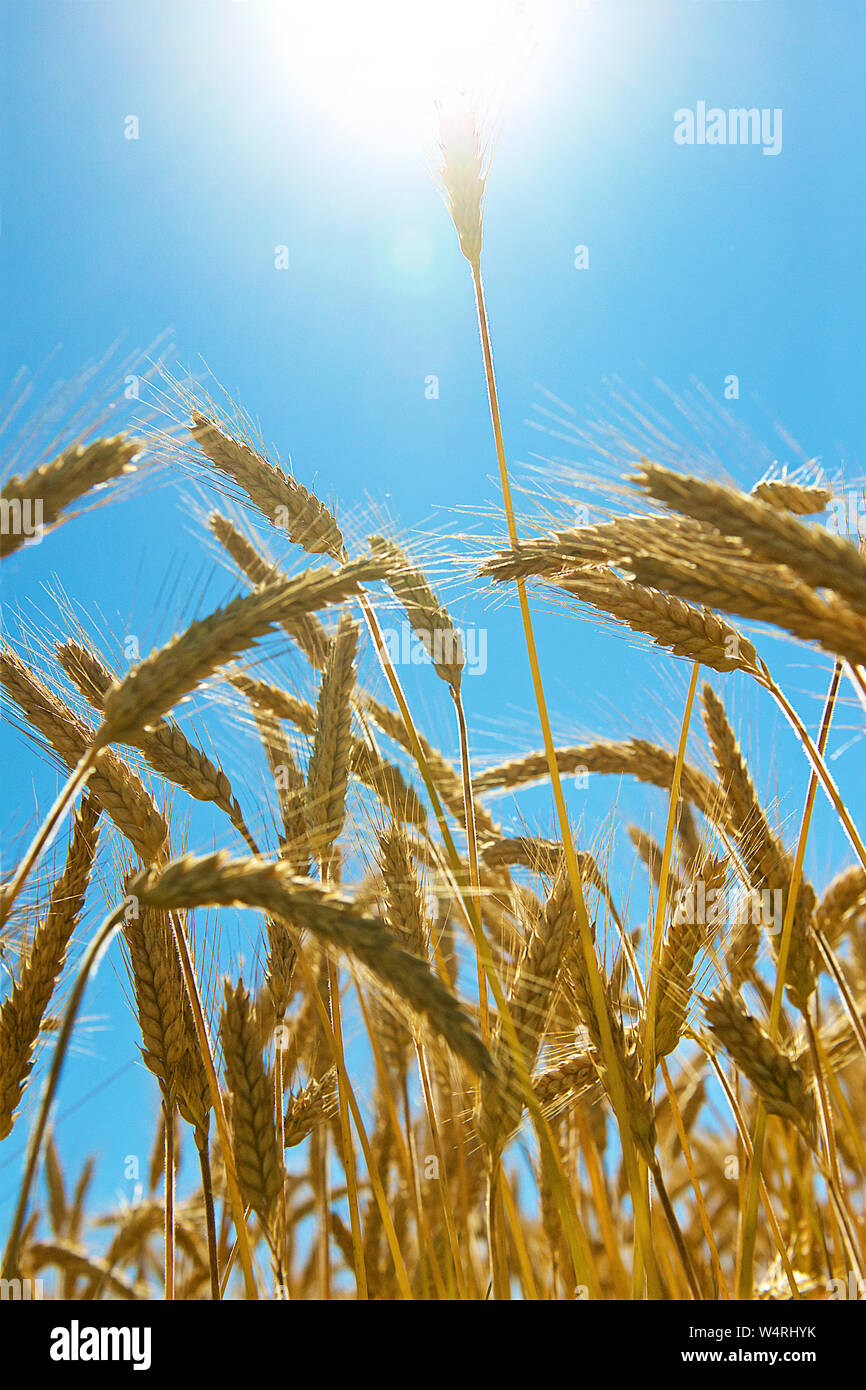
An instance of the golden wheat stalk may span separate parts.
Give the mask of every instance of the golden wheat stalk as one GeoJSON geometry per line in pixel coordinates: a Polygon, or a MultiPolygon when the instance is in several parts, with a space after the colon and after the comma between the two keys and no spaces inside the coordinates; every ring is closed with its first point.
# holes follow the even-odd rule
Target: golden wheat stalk
{"type": "Polygon", "coordinates": [[[353,956],[413,1011],[426,1020],[473,1070],[482,1075],[493,1070],[493,1062],[460,1003],[431,971],[424,961],[400,948],[378,920],[358,914],[349,900],[311,881],[293,879],[280,864],[259,860],[234,860],[222,853],[200,858],[189,856],[176,860],[160,872],[142,873],[130,884],[129,891],[155,906],[186,908],[205,905],[248,905],[286,918],[321,942],[353,956]]]}
{"type": "MultiPolygon", "coordinates": [[[[256,848],[226,773],[184,734],[173,721],[160,720],[151,728],[131,737],[130,744],[143,753],[150,767],[167,780],[180,787],[196,800],[211,801],[226,814],[254,853],[256,848]]],[[[71,640],[56,645],[57,659],[64,670],[95,710],[101,711],[104,698],[114,680],[113,674],[93,650],[76,641],[71,640]]]]}
{"type": "MultiPolygon", "coordinates": [[[[94,731],[7,646],[0,648],[0,683],[8,696],[19,708],[28,722],[71,771],[78,767],[92,745],[94,731]]],[[[168,828],[161,813],[140,781],[118,755],[111,750],[103,750],[94,760],[96,769],[90,775],[88,784],[90,793],[99,805],[111,818],[145,863],[154,861],[160,854],[168,838],[168,828]]]]}
{"type": "Polygon", "coordinates": [[[756,484],[751,491],[752,496],[781,510],[790,512],[795,515],[813,515],[825,511],[832,499],[832,489],[813,484],[798,484],[785,479],[769,479],[756,484]]]}
{"type": "MultiPolygon", "coordinates": [[[[3,485],[0,495],[4,517],[21,518],[23,508],[32,508],[35,503],[39,509],[35,515],[40,531],[55,526],[61,518],[61,513],[84,494],[134,470],[133,462],[143,447],[139,441],[120,435],[109,438],[97,439],[89,444],[72,446],[47,463],[40,466],[24,478],[13,476],[3,485]]],[[[28,531],[20,526],[4,525],[0,534],[0,558],[6,558],[28,541],[28,531]]]]}
{"type": "Polygon", "coordinates": [[[346,810],[346,800],[353,747],[352,727],[352,699],[356,678],[355,662],[359,626],[345,613],[341,618],[322,677],[316,711],[314,742],[307,777],[306,820],[309,844],[315,854],[325,856],[342,832],[346,810]]]}
{"type": "Polygon", "coordinates": [[[97,844],[100,810],[93,798],[85,798],[76,814],[64,870],[53,886],[46,914],[38,924],[28,956],[13,983],[11,991],[0,1006],[0,1140],[5,1139],[11,1131],[20,1099],[33,1066],[34,1052],[44,1017],[63,967],[68,947],[82,912],[97,844]]]}
{"type": "Polygon", "coordinates": [[[282,1165],[276,1134],[273,1089],[266,1074],[258,1035],[254,1024],[248,992],[240,980],[235,984],[226,979],[220,1021],[220,1034],[225,1064],[226,1077],[231,1097],[231,1123],[238,1180],[245,1203],[252,1209],[268,1229],[281,1185],[282,1165]]]}
{"type": "Polygon", "coordinates": [[[362,583],[383,576],[384,566],[368,557],[349,562],[338,570],[310,570],[293,579],[282,579],[237,599],[203,619],[193,622],[186,631],[146,658],[123,680],[114,682],[103,701],[104,721],[96,736],[99,744],[120,741],[152,725],[220,668],[230,663],[282,620],[340,602],[359,593],[362,583]]]}
{"type": "Polygon", "coordinates": [[[791,1121],[811,1144],[815,1113],[815,1103],[804,1075],[797,1066],[769,1036],[731,993],[721,993],[703,1003],[710,1028],[743,1073],[752,1083],[769,1111],[791,1121]]]}
{"type": "Polygon", "coordinates": [[[719,484],[695,477],[685,476],[657,465],[646,464],[633,478],[645,491],[671,509],[706,523],[726,535],[738,538],[752,556],[789,569],[813,587],[834,589],[845,597],[857,612],[866,615],[866,561],[853,544],[819,527],[809,527],[773,505],[719,484]]]}
{"type": "Polygon", "coordinates": [[[234,438],[215,421],[200,413],[193,411],[191,433],[196,443],[215,468],[244,490],[252,502],[271,523],[286,530],[290,538],[309,552],[326,554],[339,560],[345,552],[342,535],[331,513],[305,488],[273,462],[260,456],[247,443],[234,438]]]}

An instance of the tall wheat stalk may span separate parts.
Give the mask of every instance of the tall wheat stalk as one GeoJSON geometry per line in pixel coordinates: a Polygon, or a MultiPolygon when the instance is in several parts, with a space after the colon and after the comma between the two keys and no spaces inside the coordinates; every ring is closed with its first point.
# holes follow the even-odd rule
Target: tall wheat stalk
{"type": "MultiPolygon", "coordinates": [[[[648,1203],[640,1178],[624,1083],[609,1026],[571,827],[561,782],[524,581],[519,577],[516,582],[523,630],[561,836],[578,917],[578,928],[595,1009],[601,1022],[604,1062],[611,1080],[613,1102],[622,1138],[623,1151],[634,1205],[637,1237],[642,1249],[652,1298],[661,1295],[661,1283],[653,1250],[648,1203]]],[[[486,189],[486,174],[481,139],[471,107],[463,106],[443,122],[441,175],[462,250],[469,264],[473,282],[489,406],[509,539],[514,550],[519,544],[506,456],[481,269],[483,206],[486,189]]]]}

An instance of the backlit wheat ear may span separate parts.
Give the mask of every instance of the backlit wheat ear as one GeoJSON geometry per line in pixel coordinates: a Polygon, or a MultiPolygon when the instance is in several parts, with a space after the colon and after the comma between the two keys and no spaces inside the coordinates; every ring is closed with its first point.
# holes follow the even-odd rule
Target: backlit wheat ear
{"type": "MultiPolygon", "coordinates": [[[[654,1056],[658,1062],[676,1049],[686,1026],[693,997],[695,974],[699,954],[708,943],[714,927],[700,920],[696,908],[697,882],[691,885],[691,911],[687,910],[690,898],[680,899],[681,906],[671,916],[663,942],[659,966],[659,991],[656,1016],[654,1056]]],[[[701,879],[705,898],[712,903],[715,892],[723,888],[727,877],[727,860],[708,861],[701,879]]]]}
{"type": "MultiPolygon", "coordinates": [[[[531,1070],[535,1064],[546,1027],[567,945],[577,934],[576,913],[570,887],[567,868],[563,857],[544,909],[531,925],[508,997],[508,1007],[527,1069],[531,1070]]],[[[491,1088],[489,1084],[481,1084],[479,1127],[488,1147],[495,1152],[503,1146],[519,1121],[524,1106],[510,1051],[499,1038],[499,1062],[506,1080],[504,1087],[491,1088]]]]}
{"type": "Polygon", "coordinates": [[[326,554],[338,560],[344,556],[345,548],[342,535],[334,517],[316,497],[278,466],[257,453],[247,444],[234,438],[216,422],[197,412],[193,412],[191,432],[200,449],[216,468],[245,491],[252,502],[272,524],[286,531],[290,539],[308,552],[326,554]]]}
{"type": "Polygon", "coordinates": [[[594,1055],[587,1053],[581,1053],[533,1075],[532,1079],[534,1091],[539,1102],[545,1109],[560,1105],[567,1100],[596,1099],[601,1093],[597,1067],[594,1055]]]}
{"type": "MultiPolygon", "coordinates": [[[[119,436],[99,439],[87,445],[78,445],[65,450],[49,463],[42,465],[24,478],[12,477],[4,484],[0,493],[4,516],[21,517],[23,508],[41,508],[41,514],[37,511],[34,518],[39,528],[48,529],[58,522],[63,511],[84,494],[134,470],[133,461],[143,447],[138,441],[119,436]]],[[[4,524],[0,537],[0,557],[4,558],[13,553],[28,540],[28,530],[22,526],[8,526],[4,524]]]]}
{"type": "Polygon", "coordinates": [[[284,733],[276,717],[251,700],[252,712],[265,752],[270,772],[276,787],[283,827],[280,855],[289,865],[293,873],[303,876],[309,872],[310,849],[304,808],[306,792],[304,778],[296,762],[284,733]]]}
{"type": "MultiPolygon", "coordinates": [[[[640,1061],[632,1042],[628,1039],[612,1000],[609,984],[601,971],[606,1022],[623,1085],[630,1123],[636,1144],[648,1165],[654,1167],[656,1134],[653,1110],[643,1077],[640,1061]]],[[[589,1035],[602,1085],[612,1102],[612,1077],[603,1061],[602,1040],[602,1021],[596,1010],[589,984],[587,963],[580,942],[576,940],[570,944],[564,964],[566,994],[573,1006],[577,1016],[589,1035]]]]}
{"type": "Polygon", "coordinates": [[[405,832],[395,826],[379,834],[379,863],[386,894],[386,917],[390,927],[410,952],[426,958],[430,930],[416,868],[413,862],[405,832]]]}
{"type": "MultiPolygon", "coordinates": [[[[374,748],[361,737],[352,740],[351,772],[364,785],[374,792],[397,820],[419,826],[426,824],[427,814],[414,788],[406,782],[399,768],[381,758],[374,748]]],[[[253,679],[242,673],[233,673],[230,677],[231,684],[246,696],[253,707],[290,723],[302,733],[312,739],[316,730],[316,711],[313,705],[263,680],[253,679]]],[[[396,714],[393,719],[405,735],[405,728],[396,714]]],[[[462,808],[462,790],[459,801],[462,808]]],[[[365,699],[363,708],[368,707],[365,699]]]]}
{"type": "MultiPolygon", "coordinates": [[[[219,513],[213,513],[209,519],[211,530],[252,585],[257,588],[284,577],[278,568],[263,557],[252,542],[227,519],[219,513]]],[[[309,613],[284,621],[282,625],[292,639],[296,642],[312,665],[319,669],[324,667],[330,647],[330,639],[322,624],[315,614],[309,613]]]]}
{"type": "Polygon", "coordinates": [[[176,945],[175,934],[169,913],[139,906],[138,915],[130,914],[123,928],[143,1045],[142,1054],[145,1064],[158,1080],[163,1100],[170,1110],[176,1105],[183,1119],[194,1128],[199,1152],[206,1151],[212,1098],[197,1039],[176,945]]]}
{"type": "Polygon", "coordinates": [[[178,1093],[180,1068],[187,1048],[187,1034],[184,1021],[184,985],[168,913],[144,907],[126,922],[123,933],[128,950],[137,1010],[143,1045],[142,1055],[145,1064],[157,1079],[167,1103],[173,1104],[178,1093]]]}
{"type": "MultiPolygon", "coordinates": [[[[109,1268],[138,1259],[146,1263],[146,1251],[149,1237],[157,1233],[165,1217],[161,1201],[141,1201],[130,1207],[109,1213],[96,1221],[98,1226],[117,1225],[117,1231],[110,1244],[106,1256],[106,1263],[109,1268]]],[[[176,1213],[176,1230],[178,1247],[190,1259],[206,1266],[206,1261],[195,1223],[179,1208],[176,1213]]]]}
{"type": "Polygon", "coordinates": [[[266,921],[268,944],[268,952],[266,961],[267,983],[277,1024],[282,1024],[291,998],[297,961],[297,952],[285,923],[269,915],[266,921]]]}
{"type": "MultiPolygon", "coordinates": [[[[752,890],[778,892],[787,900],[793,867],[792,859],[772,831],[761,806],[744,758],[728,720],[722,702],[711,686],[705,685],[702,694],[706,725],[715,758],[719,779],[725,795],[730,825],[746,867],[752,890]]],[[[798,1009],[804,1009],[816,986],[814,951],[810,923],[816,897],[811,885],[805,882],[799,886],[790,943],[786,984],[789,996],[798,1009]]],[[[753,925],[750,935],[738,941],[739,952],[752,961],[757,950],[758,925],[753,925]]]]}
{"type": "Polygon", "coordinates": [[[223,666],[236,659],[281,621],[325,607],[360,593],[362,582],[382,577],[386,567],[368,557],[351,561],[338,570],[309,570],[295,579],[281,580],[239,598],[201,620],[193,622],[185,632],[141,662],[124,680],[114,684],[104,698],[104,722],[97,736],[101,743],[125,740],[161,719],[170,709],[223,666]]]}
{"type": "MultiPolygon", "coordinates": [[[[660,881],[664,857],[664,851],[652,835],[635,825],[629,825],[628,830],[629,837],[639,854],[653,882],[658,885],[660,881]]],[[[670,869],[669,873],[670,893],[672,897],[679,891],[680,883],[676,875],[670,869]]]]}
{"type": "Polygon", "coordinates": [[[858,664],[866,660],[866,617],[851,606],[849,602],[832,595],[821,597],[806,583],[801,582],[790,570],[755,563],[752,556],[735,559],[709,551],[692,553],[687,560],[662,550],[650,556],[638,550],[627,561],[629,573],[640,583],[678,594],[681,598],[785,629],[801,640],[818,642],[826,651],[858,664]]]}
{"type": "Polygon", "coordinates": [[[104,1287],[116,1298],[123,1301],[136,1301],[148,1298],[150,1294],[146,1283],[142,1281],[132,1282],[112,1270],[105,1261],[91,1255],[73,1243],[61,1240],[51,1241],[30,1241],[26,1254],[29,1269],[35,1275],[47,1267],[54,1266],[77,1278],[86,1280],[95,1286],[104,1287]]]}
{"type": "Polygon", "coordinates": [[[358,780],[376,794],[383,805],[399,823],[422,827],[427,823],[427,814],[414,787],[406,781],[399,768],[380,757],[374,748],[358,737],[353,744],[351,770],[358,780]]]}
{"type": "Polygon", "coordinates": [[[463,95],[455,95],[440,106],[440,127],[439,134],[440,156],[439,173],[446,202],[458,236],[461,250],[474,269],[480,265],[484,200],[486,192],[487,155],[472,103],[463,95]]]}
{"type": "Polygon", "coordinates": [[[285,1147],[295,1147],[304,1141],[316,1126],[334,1117],[337,1105],[337,1079],[335,1070],[331,1069],[320,1078],[311,1080],[295,1095],[290,1099],[284,1121],[285,1147]]]}
{"type": "Polygon", "coordinates": [[[700,478],[682,475],[656,465],[647,464],[633,479],[657,500],[674,510],[707,523],[723,533],[739,538],[751,554],[773,564],[787,567],[811,586],[831,588],[842,594],[859,613],[866,614],[866,561],[855,546],[819,527],[811,527],[769,504],[726,487],[700,478]]]}
{"type": "Polygon", "coordinates": [[[729,824],[735,836],[752,884],[755,888],[767,884],[775,888],[783,887],[786,880],[786,851],[771,829],[759,800],[744,756],[729,721],[722,701],[710,684],[705,684],[702,691],[704,718],[720,783],[727,803],[729,824]]]}
{"type": "Polygon", "coordinates": [[[776,1043],[771,1040],[754,1018],[749,1015],[735,996],[725,993],[704,1001],[707,1020],[713,1032],[745,1075],[750,1080],[769,1111],[791,1120],[810,1143],[815,1116],[815,1104],[804,1075],[776,1043]]]}
{"type": "Polygon", "coordinates": [[[388,568],[388,584],[405,609],[409,622],[422,643],[439,677],[459,693],[465,659],[460,635],[423,574],[398,545],[380,536],[372,536],[369,542],[373,555],[382,557],[388,568]]]}
{"type": "Polygon", "coordinates": [[[280,864],[259,860],[233,860],[222,853],[202,858],[188,857],[175,861],[162,872],[138,875],[128,890],[155,906],[186,908],[203,905],[245,905],[259,908],[292,922],[296,929],[306,930],[323,945],[348,953],[393,992],[396,999],[425,1019],[478,1075],[492,1070],[492,1060],[462,1006],[422,960],[400,948],[378,920],[359,914],[348,899],[307,880],[293,879],[280,864]]]}
{"type": "Polygon", "coordinates": [[[514,547],[496,552],[478,567],[478,576],[500,583],[519,578],[557,577],[561,579],[576,577],[575,571],[587,573],[599,565],[620,566],[625,559],[639,551],[651,553],[657,545],[668,546],[673,543],[681,553],[688,553],[701,541],[741,554],[736,542],[725,540],[711,527],[690,519],[636,515],[619,518],[613,521],[568,528],[549,535],[521,541],[514,547]]]}
{"type": "MultiPolygon", "coordinates": [[[[667,789],[671,786],[676,760],[673,753],[644,739],[637,738],[627,741],[604,741],[555,749],[560,775],[595,773],[602,775],[631,775],[644,782],[667,789]]],[[[474,778],[476,792],[508,790],[529,785],[547,777],[548,765],[545,753],[539,752],[508,761],[478,774],[474,778]]],[[[710,779],[686,762],[683,768],[681,788],[683,797],[709,816],[718,816],[719,792],[710,779]]]]}
{"type": "Polygon", "coordinates": [[[9,994],[0,1007],[0,1141],[10,1133],[20,1099],[33,1065],[34,1051],[47,1008],[64,964],[67,949],[82,912],[98,838],[99,807],[90,796],[84,800],[76,814],[64,870],[53,886],[46,915],[37,926],[28,958],[21,968],[9,994]]]}
{"type": "Polygon", "coordinates": [[[813,515],[825,511],[830,504],[833,494],[831,489],[815,485],[796,484],[784,479],[762,481],[752,488],[750,495],[779,509],[797,515],[813,515]]]}
{"type": "Polygon", "coordinates": [[[231,1125],[238,1180],[244,1200],[256,1213],[264,1225],[268,1227],[282,1182],[282,1166],[275,1125],[274,1092],[265,1070],[257,1029],[254,1024],[249,996],[241,980],[235,985],[226,980],[219,1030],[231,1100],[231,1125]]]}
{"type": "Polygon", "coordinates": [[[306,822],[310,845],[315,853],[324,854],[340,836],[345,818],[346,796],[353,749],[352,729],[352,699],[355,683],[355,659],[358,637],[358,626],[349,616],[342,616],[323,675],[316,709],[316,728],[307,781],[306,822]]]}
{"type": "MultiPolygon", "coordinates": [[[[111,818],[145,864],[155,862],[168,840],[168,828],[162,815],[140,781],[121,758],[111,750],[102,750],[87,784],[95,801],[111,818]]],[[[93,741],[94,730],[76,715],[10,648],[0,646],[0,683],[7,694],[18,706],[28,722],[71,770],[75,767],[93,741]]]]}
{"type": "Polygon", "coordinates": [[[598,570],[566,577],[557,581],[557,588],[627,624],[633,631],[646,633],[661,647],[669,648],[674,654],[687,657],[720,672],[741,669],[752,672],[757,669],[757,654],[751,641],[706,607],[695,608],[658,590],[627,582],[610,571],[598,570]]]}
{"type": "MultiPolygon", "coordinates": [[[[197,800],[214,802],[241,832],[248,844],[253,845],[241,811],[226,773],[187,738],[176,724],[162,720],[145,732],[138,733],[131,740],[131,744],[142,752],[151,768],[169,781],[180,787],[197,800]]],[[[95,653],[78,642],[68,641],[56,646],[57,657],[65,672],[94,707],[101,712],[104,697],[114,682],[113,675],[95,653]]]]}
{"type": "Polygon", "coordinates": [[[835,877],[825,890],[816,911],[816,924],[833,948],[855,922],[858,914],[866,911],[866,872],[861,865],[853,865],[835,877]]]}
{"type": "MultiPolygon", "coordinates": [[[[405,833],[395,826],[379,834],[378,862],[384,888],[385,920],[399,942],[412,953],[426,960],[429,931],[419,882],[405,833]]],[[[372,1012],[383,1057],[389,1068],[399,1076],[405,1073],[407,1050],[412,1037],[388,1003],[373,999],[372,1012]]]]}

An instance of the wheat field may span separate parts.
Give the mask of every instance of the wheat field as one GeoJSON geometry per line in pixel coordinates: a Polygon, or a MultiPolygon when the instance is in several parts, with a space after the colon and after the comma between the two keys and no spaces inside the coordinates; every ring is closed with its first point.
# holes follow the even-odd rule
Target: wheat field
{"type": "MultiPolygon", "coordinates": [[[[824,754],[837,706],[866,704],[866,562],[858,536],[831,532],[821,519],[833,497],[815,477],[759,476],[748,491],[639,455],[594,516],[577,524],[567,506],[527,530],[514,507],[481,270],[488,154],[471,107],[443,113],[439,177],[473,291],[502,500],[498,539],[480,547],[441,546],[433,574],[408,537],[341,527],[339,511],[268,452],[239,409],[166,372],[139,431],[82,440],[3,485],[4,518],[39,500],[46,536],[105,486],[146,488],[151,465],[198,479],[215,501],[200,517],[202,556],[236,576],[236,596],[125,669],[58,604],[55,641],[0,649],[4,710],[39,757],[60,770],[57,799],[3,883],[0,923],[4,980],[0,1019],[0,1140],[27,1142],[19,1189],[4,1243],[3,1279],[43,1279],[51,1295],[70,1300],[735,1300],[831,1299],[866,1275],[866,846],[824,754]],[[146,1194],[123,1210],[95,1209],[88,1196],[94,1171],[70,1172],[50,1123],[89,979],[106,952],[123,974],[158,1112],[146,1194]],[[646,640],[661,671],[686,673],[679,740],[663,747],[651,735],[557,743],[532,623],[543,602],[573,634],[586,621],[611,628],[610,641],[646,640]],[[473,604],[508,599],[515,660],[529,664],[537,705],[537,748],[476,769],[462,691],[466,653],[446,595],[466,575],[473,604]],[[792,727],[810,782],[791,829],[760,796],[731,709],[746,687],[792,727]],[[604,830],[571,820],[563,782],[577,776],[637,783],[646,794],[646,823],[629,827],[635,858],[651,884],[650,909],[612,884],[604,830]],[[459,758],[440,751],[411,702],[384,629],[396,612],[423,645],[430,698],[446,701],[459,758]],[[821,658],[823,715],[811,728],[760,652],[779,633],[821,658]],[[850,848],[849,868],[813,885],[804,872],[815,801],[830,805],[850,848]],[[219,759],[220,726],[204,735],[215,696],[268,775],[234,788],[219,759]],[[516,817],[498,820],[502,797],[543,787],[553,834],[516,817]],[[220,945],[241,911],[256,944],[226,972],[220,945]],[[190,804],[211,816],[213,842],[188,843],[190,804]],[[193,1145],[197,1180],[178,1183],[179,1153],[193,1145]],[[201,739],[179,718],[195,708],[201,739]]],[[[27,537],[4,526],[4,558],[27,537]]]]}

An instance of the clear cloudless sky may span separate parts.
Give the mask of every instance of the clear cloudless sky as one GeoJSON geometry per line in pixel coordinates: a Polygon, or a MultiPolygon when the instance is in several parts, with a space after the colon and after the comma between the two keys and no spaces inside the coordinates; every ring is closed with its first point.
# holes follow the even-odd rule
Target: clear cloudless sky
{"type": "MultiPolygon", "coordinates": [[[[419,546],[441,531],[503,532],[469,276],[429,170],[429,149],[377,106],[345,105],[367,51],[338,7],[225,0],[32,0],[0,10],[2,233],[0,237],[0,378],[8,390],[23,366],[35,377],[23,418],[37,422],[54,380],[73,377],[120,340],[113,362],[165,335],[179,367],[210,371],[261,425],[265,439],[358,526],[380,510],[419,546]],[[274,267],[278,246],[288,248],[288,269],[274,267]],[[324,27],[303,19],[323,9],[331,16],[324,27]]],[[[680,397],[698,384],[732,418],[718,456],[730,475],[751,486],[757,464],[818,458],[832,479],[859,477],[863,427],[864,5],[861,0],[544,0],[535,6],[537,49],[504,102],[486,204],[484,266],[510,464],[517,480],[545,486],[535,470],[587,467],[580,444],[540,430],[553,393],[580,421],[603,414],[613,379],[677,419],[656,380],[680,397]],[[698,106],[782,110],[782,149],[676,144],[674,112],[698,106]],[[724,401],[725,377],[739,377],[739,400],[724,401]],[[588,247],[588,268],[575,268],[575,246],[588,247]]],[[[61,584],[111,649],[133,632],[145,651],[236,588],[203,544],[189,480],[161,472],[156,485],[80,517],[3,565],[2,602],[7,633],[51,637],[49,585],[61,584]]],[[[62,1082],[57,1132],[72,1168],[96,1149],[102,1200],[132,1194],[123,1159],[144,1152],[155,1103],[152,1082],[139,1064],[116,950],[86,997],[87,1019],[62,1082]]],[[[677,738],[688,670],[648,656],[634,643],[540,607],[537,630],[557,734],[677,738]]],[[[454,589],[457,616],[488,629],[488,667],[466,690],[477,762],[541,744],[514,604],[492,605],[463,580],[454,589]]],[[[808,776],[801,754],[767,703],[738,678],[727,687],[760,781],[791,833],[808,776]]],[[[16,728],[3,728],[3,825],[16,846],[57,784],[16,728]]],[[[590,840],[610,820],[625,843],[624,823],[646,807],[648,794],[598,778],[571,806],[590,840]]],[[[802,713],[816,724],[829,666],[787,642],[765,644],[802,713]]],[[[856,709],[846,702],[830,747],[847,797],[863,811],[856,709]]],[[[820,806],[807,866],[819,884],[849,859],[841,834],[820,806]]],[[[453,749],[449,704],[427,670],[410,677],[430,735],[453,749]]],[[[405,1],[414,47],[443,42],[444,5],[405,1]]],[[[500,807],[505,824],[553,830],[549,800],[539,793],[500,807]]],[[[21,1168],[26,1116],[0,1154],[0,1208],[9,1203],[21,1168]]],[[[213,818],[192,817],[190,847],[212,846],[213,818]]],[[[219,753],[244,786],[244,763],[230,737],[219,753]]],[[[635,877],[634,912],[645,912],[646,881],[635,877]]]]}

